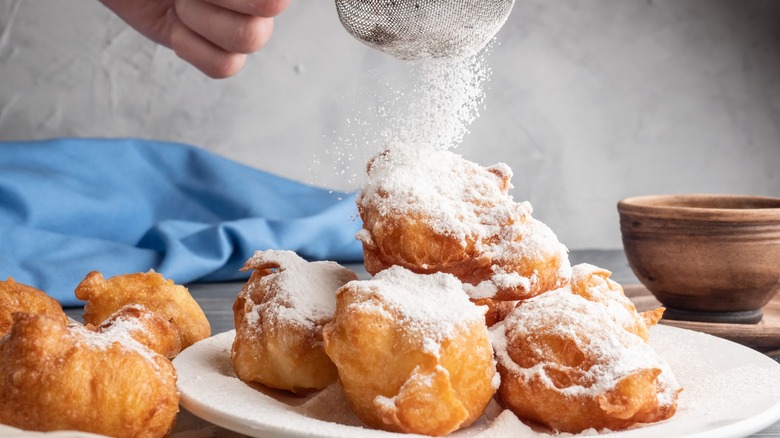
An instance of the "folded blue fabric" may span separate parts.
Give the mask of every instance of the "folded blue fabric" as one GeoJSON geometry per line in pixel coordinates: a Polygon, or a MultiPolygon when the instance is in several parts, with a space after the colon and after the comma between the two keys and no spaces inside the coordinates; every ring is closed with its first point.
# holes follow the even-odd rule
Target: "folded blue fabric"
{"type": "Polygon", "coordinates": [[[10,277],[43,290],[66,306],[80,305],[72,292],[88,272],[96,270],[110,276],[153,269],[178,283],[241,280],[249,275],[238,271],[255,250],[286,249],[295,251],[305,258],[353,262],[362,261],[361,247],[354,235],[361,225],[356,213],[354,194],[339,193],[309,186],[253,169],[195,147],[172,143],[127,139],[57,139],[44,141],[0,142],[0,280],[10,277]]]}

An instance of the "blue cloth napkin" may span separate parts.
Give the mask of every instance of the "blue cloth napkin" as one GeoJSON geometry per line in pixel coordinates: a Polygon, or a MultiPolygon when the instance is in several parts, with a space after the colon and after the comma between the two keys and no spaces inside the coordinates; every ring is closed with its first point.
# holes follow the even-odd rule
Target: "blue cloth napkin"
{"type": "Polygon", "coordinates": [[[106,277],[152,269],[178,283],[241,280],[249,275],[238,271],[255,250],[286,249],[295,251],[305,258],[353,262],[362,261],[361,245],[353,236],[361,226],[355,207],[354,194],[337,193],[309,186],[253,169],[192,146],[170,143],[129,139],[58,139],[45,141],[0,142],[0,281],[8,277],[43,290],[66,306],[80,305],[73,292],[79,282],[92,270],[101,271],[106,277]]]}

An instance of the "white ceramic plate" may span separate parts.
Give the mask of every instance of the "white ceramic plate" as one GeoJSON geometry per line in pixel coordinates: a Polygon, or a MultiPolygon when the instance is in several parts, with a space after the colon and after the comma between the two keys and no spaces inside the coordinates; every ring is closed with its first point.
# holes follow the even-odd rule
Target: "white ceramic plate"
{"type": "Polygon", "coordinates": [[[103,435],[98,435],[84,432],[74,431],[35,432],[22,430],[0,424],[0,437],[7,438],[110,438],[103,435]]]}
{"type": "MultiPolygon", "coordinates": [[[[769,358],[744,346],[705,334],[666,326],[653,327],[651,342],[660,355],[668,361],[683,389],[676,415],[669,420],[609,434],[610,437],[644,437],[677,436],[718,438],[746,436],[763,429],[780,419],[780,365],[769,358]]],[[[364,428],[348,407],[338,385],[334,385],[314,395],[298,398],[241,382],[233,374],[230,359],[230,349],[235,333],[231,331],[203,340],[181,353],[174,361],[177,370],[182,405],[194,415],[224,428],[255,437],[376,437],[407,436],[364,428]]],[[[523,424],[510,411],[504,411],[494,402],[477,423],[450,436],[491,437],[507,436],[520,437],[548,436],[545,432],[533,430],[523,424]]]]}

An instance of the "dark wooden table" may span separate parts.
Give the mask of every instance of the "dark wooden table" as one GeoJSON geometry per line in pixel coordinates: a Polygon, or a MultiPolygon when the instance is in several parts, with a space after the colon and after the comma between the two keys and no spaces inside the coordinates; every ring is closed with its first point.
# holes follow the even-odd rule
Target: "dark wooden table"
{"type": "MultiPolygon", "coordinates": [[[[213,335],[234,329],[232,309],[232,304],[241,288],[243,282],[231,283],[193,284],[188,286],[191,294],[201,306],[210,322],[213,335]]],[[[623,285],[638,283],[626,260],[622,250],[580,250],[569,253],[572,265],[580,263],[589,263],[612,271],[612,279],[623,285]]],[[[244,437],[205,422],[183,410],[179,415],[172,438],[183,438],[195,435],[199,436],[230,437],[244,437]]],[[[758,437],[780,437],[780,421],[766,429],[751,436],[758,437]]],[[[362,265],[346,265],[358,273],[359,277],[364,279],[369,277],[362,265]]],[[[81,320],[81,309],[68,309],[69,315],[77,320],[81,320]]],[[[780,356],[774,357],[780,363],[780,356]]]]}

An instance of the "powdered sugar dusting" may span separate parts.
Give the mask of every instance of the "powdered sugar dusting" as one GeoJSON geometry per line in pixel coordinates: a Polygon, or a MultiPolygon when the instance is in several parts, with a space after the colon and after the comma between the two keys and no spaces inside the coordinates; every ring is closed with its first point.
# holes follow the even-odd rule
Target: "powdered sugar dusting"
{"type": "Polygon", "coordinates": [[[532,209],[528,203],[515,203],[507,192],[510,187],[511,170],[505,165],[501,164],[488,168],[484,168],[451,152],[411,147],[400,144],[392,144],[381,154],[371,161],[367,182],[358,199],[358,203],[372,208],[381,216],[410,215],[414,217],[423,217],[432,224],[435,232],[461,239],[465,247],[467,240],[478,241],[500,234],[503,227],[530,215],[532,209]]]}
{"type": "MultiPolygon", "coordinates": [[[[541,221],[529,217],[524,221],[517,221],[510,227],[504,227],[502,239],[486,247],[485,251],[492,259],[501,261],[514,259],[518,253],[534,259],[541,259],[550,254],[560,254],[561,258],[568,260],[568,249],[558,241],[557,237],[553,231],[541,221]]],[[[565,270],[562,276],[568,279],[571,272],[569,263],[564,263],[561,268],[565,270]]],[[[530,210],[530,203],[528,209],[530,210]]]]}
{"type": "Polygon", "coordinates": [[[572,289],[584,288],[585,298],[605,306],[607,312],[614,321],[620,326],[635,333],[634,329],[639,324],[646,329],[646,325],[643,318],[638,317],[635,306],[624,294],[620,285],[609,278],[612,272],[586,263],[582,263],[572,267],[571,284],[577,286],[572,289]]]}
{"type": "MultiPolygon", "coordinates": [[[[73,336],[76,338],[77,342],[83,342],[92,348],[105,350],[116,344],[123,349],[137,353],[151,364],[155,369],[159,371],[159,366],[156,361],[157,360],[164,357],[150,349],[133,338],[132,333],[145,329],[142,322],[136,318],[115,318],[110,325],[100,332],[96,332],[79,325],[73,325],[69,327],[73,336]]],[[[139,307],[144,307],[139,305],[133,305],[139,307]]]]}
{"type": "MultiPolygon", "coordinates": [[[[488,281],[483,281],[476,285],[471,285],[467,283],[464,283],[464,291],[468,294],[470,298],[474,299],[478,299],[491,298],[495,296],[498,291],[498,285],[492,281],[486,280],[488,281]]],[[[526,279],[518,275],[523,283],[524,284],[526,279]]],[[[530,288],[530,283],[528,285],[530,288]]]]}
{"type": "Polygon", "coordinates": [[[416,148],[403,144],[390,144],[386,150],[370,161],[366,183],[357,200],[366,226],[372,229],[359,232],[356,237],[369,246],[373,245],[372,232],[392,226],[393,218],[403,217],[424,222],[434,233],[451,238],[463,248],[470,248],[474,258],[482,258],[494,262],[492,285],[487,282],[469,290],[474,298],[492,297],[499,288],[531,290],[538,280],[538,272],[526,277],[513,271],[517,260],[560,260],[559,277],[569,279],[571,270],[568,260],[568,251],[549,227],[531,216],[532,208],[528,202],[515,202],[508,192],[511,187],[512,170],[503,163],[485,168],[449,151],[416,148]]]}
{"type": "Polygon", "coordinates": [[[246,321],[253,326],[262,315],[267,318],[275,318],[279,323],[294,324],[308,328],[314,328],[330,320],[335,312],[335,291],[344,284],[357,278],[353,272],[334,262],[328,261],[308,262],[292,251],[276,250],[256,251],[245,267],[252,269],[271,269],[273,272],[254,281],[247,282],[241,293],[246,299],[254,304],[246,316],[246,321]],[[262,291],[263,299],[255,302],[258,288],[262,291]]]}
{"type": "Polygon", "coordinates": [[[588,357],[596,362],[588,369],[579,369],[583,374],[582,380],[588,385],[573,385],[559,390],[563,393],[573,396],[595,396],[611,389],[623,378],[639,371],[649,369],[661,369],[658,379],[661,390],[658,395],[659,403],[665,407],[674,403],[679,386],[668,364],[640,337],[627,331],[612,318],[607,307],[574,294],[566,287],[540,295],[524,302],[502,322],[491,328],[491,336],[498,361],[518,378],[529,379],[538,378],[549,383],[553,387],[553,382],[547,374],[545,363],[539,363],[529,368],[524,368],[515,363],[508,354],[507,349],[514,339],[528,338],[540,332],[572,341],[588,357]],[[560,321],[560,324],[551,325],[549,321],[560,321]]]}
{"type": "Polygon", "coordinates": [[[457,327],[483,321],[486,308],[474,305],[464,292],[460,280],[449,274],[439,273],[427,275],[417,274],[398,266],[393,266],[379,273],[371,280],[361,281],[350,283],[350,290],[367,297],[380,296],[381,300],[364,300],[357,304],[364,310],[383,312],[391,312],[393,316],[401,318],[401,322],[407,330],[420,336],[423,348],[430,352],[437,351],[443,340],[453,338],[458,332],[457,327]]]}
{"type": "Polygon", "coordinates": [[[680,405],[676,415],[695,418],[702,424],[720,424],[726,419],[740,418],[739,409],[769,409],[774,403],[780,414],[780,367],[773,359],[747,347],[718,338],[708,334],[660,325],[651,330],[650,341],[661,356],[669,359],[673,366],[675,374],[684,387],[680,395],[680,405]],[[659,333],[658,328],[664,331],[659,333]]]}

